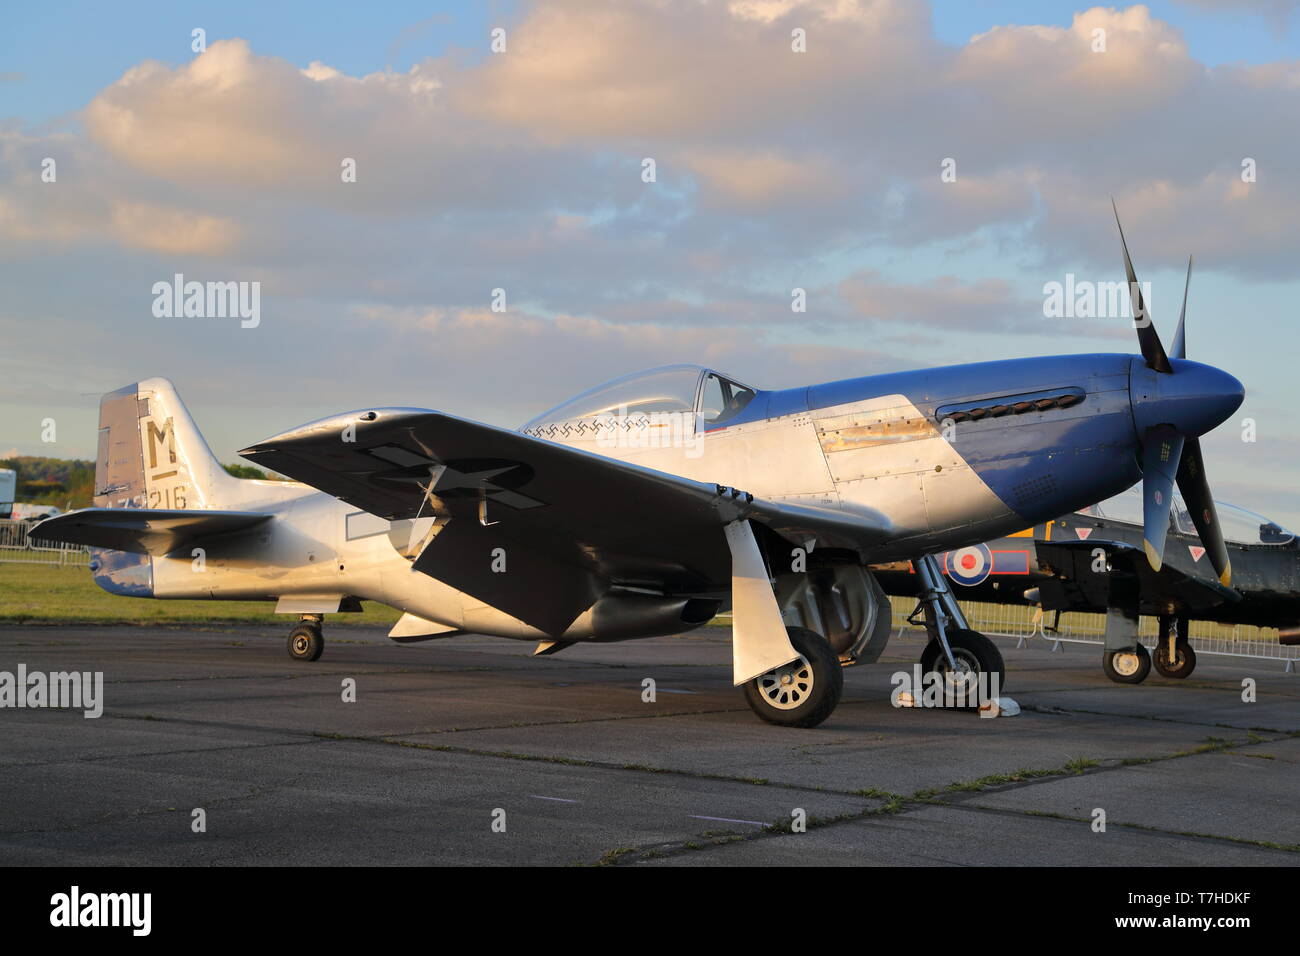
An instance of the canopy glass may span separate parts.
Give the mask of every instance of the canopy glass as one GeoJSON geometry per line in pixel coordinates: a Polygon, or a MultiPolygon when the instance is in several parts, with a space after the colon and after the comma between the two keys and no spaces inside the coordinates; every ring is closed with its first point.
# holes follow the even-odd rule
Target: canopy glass
{"type": "MultiPolygon", "coordinates": [[[[1215,507],[1225,540],[1244,545],[1287,545],[1295,539],[1295,535],[1270,519],[1234,505],[1216,500],[1215,507]]],[[[1143,504],[1140,484],[1094,506],[1082,509],[1078,513],[1141,526],[1143,504]]],[[[1186,505],[1176,492],[1172,497],[1171,519],[1173,528],[1185,534],[1197,534],[1186,505]]]]}
{"type": "Polygon", "coordinates": [[[720,424],[739,413],[755,395],[753,389],[701,366],[684,364],[665,366],[622,376],[587,390],[525,423],[521,430],[528,430],[542,425],[588,419],[606,415],[616,416],[663,413],[699,414],[705,426],[720,424]]]}

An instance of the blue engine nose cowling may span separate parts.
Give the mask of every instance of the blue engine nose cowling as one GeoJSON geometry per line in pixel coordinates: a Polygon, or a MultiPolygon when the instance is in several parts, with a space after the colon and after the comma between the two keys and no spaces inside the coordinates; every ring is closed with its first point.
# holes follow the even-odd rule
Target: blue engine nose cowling
{"type": "Polygon", "coordinates": [[[1148,367],[1142,358],[1134,357],[1130,367],[1130,398],[1134,421],[1139,435],[1145,434],[1146,429],[1158,425],[1171,425],[1184,436],[1195,437],[1207,433],[1228,419],[1244,400],[1244,388],[1238,379],[1218,368],[1189,360],[1171,359],[1172,374],[1158,373],[1148,367]]]}

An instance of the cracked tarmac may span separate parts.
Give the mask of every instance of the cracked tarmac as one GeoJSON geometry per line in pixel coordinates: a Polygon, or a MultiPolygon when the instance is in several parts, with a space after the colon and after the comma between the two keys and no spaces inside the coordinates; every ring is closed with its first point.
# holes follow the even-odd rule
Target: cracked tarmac
{"type": "Polygon", "coordinates": [[[1277,662],[1203,657],[1193,678],[1183,683],[1154,676],[1137,688],[1112,684],[1101,673],[1098,648],[1015,648],[1013,640],[997,639],[1009,668],[1006,690],[1024,709],[1016,718],[985,720],[966,712],[892,708],[890,674],[912,666],[923,644],[914,631],[891,642],[881,662],[845,671],[845,698],[829,722],[812,731],[771,727],[753,716],[729,680],[730,643],[723,629],[614,645],[579,645],[548,658],[530,658],[531,644],[476,636],[396,646],[379,629],[327,628],[325,657],[312,665],[290,661],[283,646],[288,628],[40,627],[0,626],[0,671],[104,671],[104,716],[85,720],[78,711],[0,709],[0,862],[10,865],[502,864],[733,865],[1295,865],[1300,862],[1300,817],[1294,805],[1300,771],[1300,679],[1277,662]],[[1241,701],[1245,677],[1257,680],[1257,703],[1241,701]],[[195,807],[206,811],[206,833],[190,831],[195,807]],[[656,702],[642,701],[642,679],[656,680],[656,702]],[[343,679],[356,679],[356,702],[342,701],[343,679]],[[796,810],[807,816],[807,832],[789,832],[796,810]],[[1092,830],[1095,810],[1105,810],[1106,831],[1092,830]],[[505,833],[492,830],[497,810],[505,811],[505,833]]]}

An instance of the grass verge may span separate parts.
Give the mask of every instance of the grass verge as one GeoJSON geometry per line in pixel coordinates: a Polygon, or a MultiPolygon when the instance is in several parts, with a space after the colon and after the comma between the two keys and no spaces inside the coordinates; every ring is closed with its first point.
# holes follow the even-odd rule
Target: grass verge
{"type": "MultiPolygon", "coordinates": [[[[293,616],[275,614],[273,602],[243,601],[185,601],[122,597],[106,593],[97,586],[86,568],[24,564],[0,563],[0,624],[111,624],[115,625],[226,624],[263,624],[284,626],[293,616]]],[[[352,625],[391,626],[401,614],[396,610],[371,602],[362,613],[330,615],[330,628],[352,625]]]]}

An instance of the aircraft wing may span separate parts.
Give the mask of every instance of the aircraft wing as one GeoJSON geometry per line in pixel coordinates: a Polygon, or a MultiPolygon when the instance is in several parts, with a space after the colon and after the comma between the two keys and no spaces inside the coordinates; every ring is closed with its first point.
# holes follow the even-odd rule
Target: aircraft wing
{"type": "Polygon", "coordinates": [[[560,634],[612,583],[680,593],[720,592],[732,586],[732,552],[722,528],[743,518],[757,521],[782,534],[867,550],[887,540],[891,530],[884,516],[850,514],[803,504],[759,500],[737,489],[686,479],[507,430],[421,409],[382,409],[338,416],[292,430],[241,451],[244,458],[304,482],[367,511],[392,520],[438,515],[451,518],[417,556],[415,568],[551,634],[560,634]]]}
{"type": "Polygon", "coordinates": [[[45,519],[30,529],[29,538],[92,546],[133,553],[161,556],[203,539],[248,529],[269,519],[271,515],[251,512],[114,508],[85,508],[45,519]]]}
{"type": "Polygon", "coordinates": [[[1191,613],[1201,612],[1217,606],[1242,600],[1242,595],[1234,589],[1220,584],[1217,579],[1187,573],[1167,561],[1159,572],[1152,569],[1142,549],[1123,542],[1091,538],[1086,540],[1053,542],[1035,541],[1035,548],[1040,565],[1047,565],[1058,577],[1057,586],[1040,588],[1044,598],[1044,606],[1050,610],[1103,609],[1107,608],[1112,574],[1137,579],[1139,603],[1143,613],[1166,613],[1169,606],[1191,613]],[[1093,571],[1094,551],[1099,548],[1104,549],[1111,570],[1108,574],[1093,571]]]}

